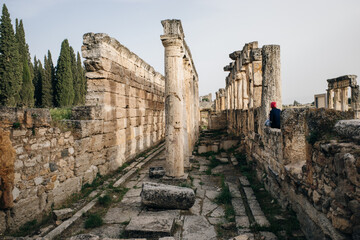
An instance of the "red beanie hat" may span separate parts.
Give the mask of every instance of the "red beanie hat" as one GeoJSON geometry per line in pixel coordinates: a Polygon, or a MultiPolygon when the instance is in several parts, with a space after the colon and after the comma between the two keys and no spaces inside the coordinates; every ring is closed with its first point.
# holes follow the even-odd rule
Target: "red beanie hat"
{"type": "Polygon", "coordinates": [[[276,102],[271,102],[271,108],[276,108],[276,102]]]}

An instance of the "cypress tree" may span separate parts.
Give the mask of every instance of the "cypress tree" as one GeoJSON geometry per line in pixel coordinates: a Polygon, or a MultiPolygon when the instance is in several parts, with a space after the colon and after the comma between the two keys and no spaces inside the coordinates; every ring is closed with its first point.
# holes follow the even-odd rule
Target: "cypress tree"
{"type": "Polygon", "coordinates": [[[80,80],[77,68],[76,56],[75,55],[74,49],[70,46],[71,67],[72,70],[73,80],[74,98],[73,105],[77,105],[79,104],[81,99],[80,84],[80,80]]]}
{"type": "Polygon", "coordinates": [[[57,64],[56,71],[56,83],[55,87],[56,91],[55,98],[56,102],[56,106],[63,107],[72,105],[74,98],[73,79],[71,65],[70,47],[67,38],[62,43],[60,53],[57,64]]]}
{"type": "Polygon", "coordinates": [[[41,99],[42,88],[41,83],[42,82],[41,75],[41,71],[39,66],[39,62],[41,65],[41,62],[37,60],[36,55],[34,58],[34,73],[33,84],[35,88],[34,94],[35,100],[35,106],[37,107],[41,107],[42,104],[41,99]]]}
{"type": "Polygon", "coordinates": [[[50,51],[48,51],[48,58],[45,54],[44,61],[44,76],[42,80],[42,106],[45,107],[52,107],[53,105],[53,89],[52,87],[54,75],[54,69],[51,57],[50,51]]]}
{"type": "Polygon", "coordinates": [[[31,64],[30,57],[29,49],[25,39],[25,33],[22,20],[21,19],[19,25],[18,23],[18,19],[16,19],[16,33],[15,35],[17,39],[19,52],[20,60],[22,63],[23,69],[22,87],[20,92],[21,100],[21,105],[30,107],[34,106],[34,86],[32,81],[33,77],[31,73],[29,65],[31,64]]]}
{"type": "Polygon", "coordinates": [[[35,106],[34,105],[34,87],[31,78],[30,74],[30,70],[27,62],[23,62],[23,81],[22,88],[20,92],[21,100],[21,105],[31,107],[35,106]]]}
{"type": "Polygon", "coordinates": [[[81,58],[79,52],[77,52],[77,68],[80,84],[80,100],[79,104],[85,104],[85,100],[87,89],[87,85],[86,81],[85,72],[81,62],[81,58]]]}
{"type": "Polygon", "coordinates": [[[11,23],[10,15],[7,8],[5,4],[3,6],[0,27],[0,105],[13,106],[20,102],[20,91],[22,84],[22,70],[23,66],[19,56],[18,44],[15,36],[13,27],[11,23]]]}

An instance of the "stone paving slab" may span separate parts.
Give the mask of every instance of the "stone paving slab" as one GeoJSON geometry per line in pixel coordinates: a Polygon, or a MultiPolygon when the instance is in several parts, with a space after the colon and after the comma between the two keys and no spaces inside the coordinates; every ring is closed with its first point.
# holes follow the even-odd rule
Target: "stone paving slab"
{"type": "Polygon", "coordinates": [[[225,212],[222,206],[219,206],[211,212],[210,217],[219,218],[219,217],[223,217],[225,216],[225,212]]]}
{"type": "Polygon", "coordinates": [[[218,205],[214,203],[210,200],[206,198],[204,198],[203,203],[202,210],[202,214],[203,216],[207,216],[209,214],[218,207],[218,205]]]}
{"type": "Polygon", "coordinates": [[[126,198],[139,197],[142,189],[130,189],[124,196],[124,198],[126,198]]]}
{"type": "Polygon", "coordinates": [[[94,234],[100,237],[100,239],[109,238],[113,238],[117,239],[120,235],[122,231],[125,227],[123,224],[109,224],[111,225],[106,225],[93,229],[90,233],[94,234]]]}
{"type": "Polygon", "coordinates": [[[122,207],[115,207],[109,209],[103,219],[104,223],[110,224],[111,223],[121,223],[129,221],[140,213],[140,209],[130,207],[126,208],[122,207]]]}
{"type": "Polygon", "coordinates": [[[249,216],[237,216],[235,217],[236,227],[239,228],[248,228],[250,227],[250,223],[248,217],[249,216]]]}
{"type": "Polygon", "coordinates": [[[259,226],[264,227],[269,227],[270,225],[270,224],[266,218],[265,216],[254,216],[256,222],[259,226]]]}
{"type": "Polygon", "coordinates": [[[214,200],[219,194],[219,192],[217,191],[211,190],[207,190],[205,194],[205,196],[211,200],[214,200]]]}
{"type": "Polygon", "coordinates": [[[264,216],[264,215],[263,211],[262,211],[260,206],[256,199],[251,199],[253,200],[248,200],[249,206],[251,210],[253,215],[256,216],[264,216]]]}
{"type": "Polygon", "coordinates": [[[256,200],[256,198],[252,188],[250,187],[245,187],[243,188],[246,195],[246,198],[249,200],[256,200]]]}
{"type": "Polygon", "coordinates": [[[130,223],[126,226],[125,231],[125,235],[126,235],[130,237],[140,237],[144,236],[149,237],[149,236],[154,237],[160,237],[171,236],[174,228],[174,218],[163,217],[147,216],[139,216],[131,219],[130,223]]]}
{"type": "Polygon", "coordinates": [[[195,215],[200,215],[201,211],[201,205],[202,199],[200,198],[196,198],[194,205],[189,209],[190,213],[194,214],[195,215]]]}
{"type": "Polygon", "coordinates": [[[230,201],[232,202],[233,209],[234,207],[235,215],[238,216],[247,216],[244,204],[242,199],[240,198],[234,198],[230,201]]]}
{"type": "Polygon", "coordinates": [[[211,225],[209,223],[204,216],[185,216],[182,237],[183,240],[213,240],[217,239],[216,236],[215,228],[211,225]]]}
{"type": "Polygon", "coordinates": [[[156,217],[165,218],[169,218],[176,219],[180,218],[180,210],[167,210],[153,211],[143,210],[139,215],[139,217],[143,217],[141,216],[148,217],[153,217],[158,218],[156,217]]]}
{"type": "Polygon", "coordinates": [[[226,182],[226,183],[229,187],[229,189],[233,198],[241,198],[241,194],[237,185],[230,182],[226,182]]]}

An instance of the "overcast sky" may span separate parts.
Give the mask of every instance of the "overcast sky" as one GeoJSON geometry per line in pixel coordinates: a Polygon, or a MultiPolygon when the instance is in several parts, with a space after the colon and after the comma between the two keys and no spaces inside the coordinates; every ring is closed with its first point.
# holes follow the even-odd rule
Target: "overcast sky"
{"type": "Polygon", "coordinates": [[[160,21],[164,19],[180,19],[184,28],[185,38],[190,48],[199,76],[200,95],[214,93],[220,88],[225,87],[225,78],[227,74],[222,68],[232,60],[227,56],[233,51],[242,49],[244,44],[253,41],[258,41],[260,46],[268,44],[277,44],[281,46],[281,62],[283,103],[288,104],[296,100],[302,103],[312,102],[314,94],[325,93],[327,86],[326,79],[332,78],[347,74],[354,74],[360,76],[360,0],[252,0],[136,0],[4,0],[14,23],[15,18],[23,19],[26,37],[32,56],[36,55],[41,61],[49,48],[56,64],[61,43],[66,37],[76,51],[80,51],[83,34],[89,32],[109,34],[155,68],[158,72],[164,73],[163,47],[159,38],[163,31],[160,21]]]}

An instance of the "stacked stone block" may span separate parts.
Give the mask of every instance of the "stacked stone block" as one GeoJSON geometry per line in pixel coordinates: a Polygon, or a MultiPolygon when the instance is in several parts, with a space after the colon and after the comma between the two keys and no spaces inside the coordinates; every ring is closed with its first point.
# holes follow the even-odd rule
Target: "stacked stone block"
{"type": "Polygon", "coordinates": [[[82,48],[82,52],[85,62],[88,91],[85,106],[76,107],[72,109],[72,119],[59,122],[53,122],[48,109],[22,109],[2,108],[0,112],[0,145],[0,151],[7,150],[1,156],[0,160],[7,163],[0,166],[0,199],[2,203],[0,207],[0,232],[16,229],[25,223],[34,219],[39,219],[50,211],[52,206],[58,207],[71,195],[81,190],[82,185],[93,182],[97,174],[104,175],[116,169],[136,155],[154,146],[164,139],[165,128],[164,103],[164,77],[158,73],[149,65],[114,39],[105,34],[97,34],[89,33],[84,35],[84,44],[82,48]],[[15,154],[14,159],[8,158],[13,150],[15,154]]]}
{"type": "Polygon", "coordinates": [[[115,169],[120,166],[128,159],[135,156],[139,152],[153,145],[163,139],[165,122],[164,117],[164,77],[144,61],[114,39],[105,34],[97,34],[89,33],[84,35],[84,44],[82,48],[82,53],[85,60],[86,75],[88,83],[88,93],[86,97],[86,108],[95,108],[99,116],[89,116],[88,120],[95,122],[103,129],[99,132],[95,132],[96,136],[92,136],[94,142],[99,144],[98,148],[102,148],[102,154],[105,155],[108,162],[107,169],[115,169]]]}

